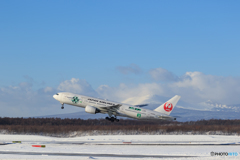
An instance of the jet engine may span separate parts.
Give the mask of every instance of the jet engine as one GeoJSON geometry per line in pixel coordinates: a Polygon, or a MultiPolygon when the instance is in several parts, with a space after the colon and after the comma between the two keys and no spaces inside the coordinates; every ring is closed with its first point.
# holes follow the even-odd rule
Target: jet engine
{"type": "Polygon", "coordinates": [[[85,112],[92,114],[95,114],[100,112],[100,110],[92,106],[87,105],[85,108],[85,112]]]}

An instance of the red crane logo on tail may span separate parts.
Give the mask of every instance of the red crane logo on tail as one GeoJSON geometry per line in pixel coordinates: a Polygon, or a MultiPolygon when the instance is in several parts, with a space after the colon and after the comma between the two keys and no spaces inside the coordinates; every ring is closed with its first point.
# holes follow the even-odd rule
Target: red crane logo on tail
{"type": "Polygon", "coordinates": [[[173,107],[172,103],[168,102],[167,101],[164,105],[164,110],[168,112],[172,111],[173,107]]]}

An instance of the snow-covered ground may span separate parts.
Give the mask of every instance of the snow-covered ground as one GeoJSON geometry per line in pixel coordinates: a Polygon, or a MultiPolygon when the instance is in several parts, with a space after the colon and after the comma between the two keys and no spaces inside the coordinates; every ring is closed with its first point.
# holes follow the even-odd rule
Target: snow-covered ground
{"type": "Polygon", "coordinates": [[[240,159],[240,136],[230,136],[208,135],[132,135],[90,136],[70,138],[60,138],[29,135],[0,135],[0,155],[0,159],[135,159],[152,159],[156,156],[160,156],[157,158],[174,159],[183,159],[187,158],[192,159],[216,159],[223,158],[240,159]],[[210,152],[223,152],[234,153],[234,156],[211,156],[210,152]],[[36,148],[31,146],[37,144],[46,146],[46,148],[36,148]],[[13,145],[12,141],[22,141],[13,145]],[[144,158],[140,158],[141,156],[145,156],[144,158]],[[107,156],[103,156],[104,153],[107,156]],[[134,158],[134,154],[137,158],[134,158]],[[35,154],[37,155],[30,155],[35,154]],[[188,157],[193,156],[195,157],[188,157]]]}

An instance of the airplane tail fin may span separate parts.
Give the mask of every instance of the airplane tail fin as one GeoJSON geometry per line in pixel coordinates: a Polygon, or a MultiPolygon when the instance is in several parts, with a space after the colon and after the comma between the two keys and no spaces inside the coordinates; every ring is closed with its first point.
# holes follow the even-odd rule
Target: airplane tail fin
{"type": "Polygon", "coordinates": [[[176,95],[175,96],[160,106],[154,110],[154,111],[162,113],[167,115],[171,115],[170,114],[174,108],[181,97],[182,96],[176,95]]]}

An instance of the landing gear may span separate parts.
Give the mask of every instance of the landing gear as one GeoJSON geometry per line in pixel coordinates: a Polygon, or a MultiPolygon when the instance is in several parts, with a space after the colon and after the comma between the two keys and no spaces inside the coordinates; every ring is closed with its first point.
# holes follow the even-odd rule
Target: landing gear
{"type": "Polygon", "coordinates": [[[107,117],[104,119],[111,121],[112,122],[117,121],[115,122],[119,122],[119,119],[112,117],[107,117]]]}
{"type": "Polygon", "coordinates": [[[64,109],[64,104],[63,102],[61,109],[64,109]]]}
{"type": "Polygon", "coordinates": [[[114,116],[116,117],[111,116],[113,115],[112,111],[109,110],[108,113],[109,117],[107,117],[104,119],[111,121],[112,122],[117,121],[115,122],[119,122],[119,118],[118,120],[115,114],[114,116]]]}

